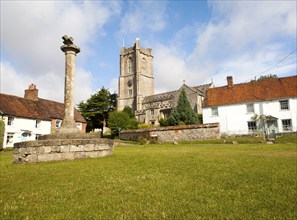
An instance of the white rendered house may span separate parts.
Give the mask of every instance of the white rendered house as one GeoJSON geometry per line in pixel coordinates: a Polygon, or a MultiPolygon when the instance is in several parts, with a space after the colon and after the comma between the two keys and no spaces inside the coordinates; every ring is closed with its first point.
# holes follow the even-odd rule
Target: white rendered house
{"type": "Polygon", "coordinates": [[[276,133],[293,132],[297,132],[297,76],[286,77],[282,78],[270,78],[252,82],[239,84],[233,84],[233,80],[231,76],[227,76],[227,86],[208,89],[205,100],[203,110],[203,123],[212,123],[216,122],[220,123],[220,129],[222,134],[249,134],[264,131],[267,135],[272,136],[276,133]]]}
{"type": "MultiPolygon", "coordinates": [[[[38,98],[38,91],[33,83],[25,92],[24,98],[0,93],[0,119],[4,122],[5,126],[3,146],[4,148],[9,147],[13,147],[14,143],[32,140],[37,140],[42,135],[46,135],[56,131],[60,126],[64,116],[64,104],[49,100],[38,98]]],[[[76,109],[73,115],[79,129],[84,133],[86,129],[86,121],[76,109]]]]}

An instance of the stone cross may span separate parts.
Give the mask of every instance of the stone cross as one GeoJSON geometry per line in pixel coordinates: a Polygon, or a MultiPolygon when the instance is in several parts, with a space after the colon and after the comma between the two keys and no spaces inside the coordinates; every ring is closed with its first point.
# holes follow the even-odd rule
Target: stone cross
{"type": "Polygon", "coordinates": [[[71,38],[66,35],[62,37],[64,45],[61,46],[61,50],[65,53],[65,77],[64,100],[64,119],[63,119],[61,127],[58,132],[61,133],[74,133],[79,132],[79,130],[76,125],[74,118],[74,103],[75,81],[75,76],[76,54],[80,52],[80,48],[74,44],[72,36],[71,38]]]}

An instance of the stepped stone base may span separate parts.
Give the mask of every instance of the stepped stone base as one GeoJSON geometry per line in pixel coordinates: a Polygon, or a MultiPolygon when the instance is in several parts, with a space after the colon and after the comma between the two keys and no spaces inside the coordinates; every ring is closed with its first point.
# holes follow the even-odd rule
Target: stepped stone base
{"type": "Polygon", "coordinates": [[[14,144],[14,163],[32,163],[41,162],[58,161],[79,159],[88,158],[94,158],[107,156],[112,154],[113,150],[113,146],[114,142],[108,139],[100,139],[53,139],[23,142],[14,144]]]}

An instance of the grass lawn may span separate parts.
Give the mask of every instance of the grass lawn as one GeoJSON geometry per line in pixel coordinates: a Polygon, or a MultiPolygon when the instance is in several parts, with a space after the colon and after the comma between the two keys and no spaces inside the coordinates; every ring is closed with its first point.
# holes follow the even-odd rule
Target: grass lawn
{"type": "Polygon", "coordinates": [[[0,200],[0,219],[179,219],[297,219],[297,150],[295,144],[276,144],[272,145],[258,144],[221,145],[185,144],[183,145],[163,145],[123,146],[116,147],[113,155],[104,158],[33,164],[12,164],[12,152],[0,154],[1,177],[0,200]]]}

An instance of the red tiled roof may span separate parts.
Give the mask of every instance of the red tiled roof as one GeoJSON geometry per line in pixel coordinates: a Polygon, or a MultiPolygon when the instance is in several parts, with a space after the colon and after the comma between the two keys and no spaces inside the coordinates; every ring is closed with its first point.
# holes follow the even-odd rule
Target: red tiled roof
{"type": "Polygon", "coordinates": [[[215,106],[235,104],[250,102],[262,101],[293,97],[297,97],[297,76],[289,76],[291,77],[277,78],[270,78],[258,81],[248,83],[236,84],[230,87],[226,86],[208,89],[204,101],[204,107],[208,107],[215,106]]]}
{"type": "MultiPolygon", "coordinates": [[[[64,115],[64,104],[49,100],[38,98],[38,100],[36,101],[31,100],[11,95],[3,94],[0,93],[0,113],[5,115],[9,115],[19,117],[34,119],[46,120],[57,119],[63,119],[64,115]]],[[[86,123],[86,121],[80,113],[75,109],[74,115],[75,121],[80,122],[86,123]]]]}

